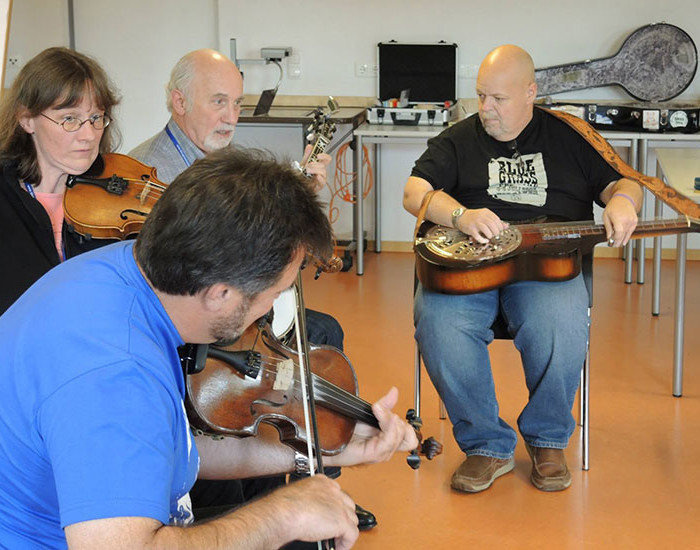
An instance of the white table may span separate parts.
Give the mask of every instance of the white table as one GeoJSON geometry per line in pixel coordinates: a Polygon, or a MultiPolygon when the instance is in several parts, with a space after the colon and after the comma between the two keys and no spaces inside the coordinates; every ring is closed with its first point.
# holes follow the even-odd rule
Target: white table
{"type": "MultiPolygon", "coordinates": [[[[656,148],[657,164],[657,175],[664,178],[666,183],[696,202],[700,202],[700,194],[694,190],[694,177],[700,177],[700,149],[660,149],[656,148]]],[[[673,390],[673,395],[679,398],[682,394],[684,331],[685,272],[687,233],[677,235],[675,306],[674,335],[673,390]]],[[[654,237],[654,261],[652,291],[652,314],[659,315],[660,268],[661,262],[661,237],[654,237]]],[[[656,216],[660,215],[661,202],[657,198],[655,206],[656,216]]]]}

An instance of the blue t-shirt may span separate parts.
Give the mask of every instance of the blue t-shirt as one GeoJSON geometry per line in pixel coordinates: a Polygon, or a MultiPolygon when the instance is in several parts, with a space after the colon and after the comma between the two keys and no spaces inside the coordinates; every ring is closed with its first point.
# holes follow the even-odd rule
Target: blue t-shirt
{"type": "Polygon", "coordinates": [[[199,459],[184,408],[185,385],[176,348],[183,343],[173,323],[135,264],[132,242],[114,244],[67,261],[40,278],[0,319],[0,508],[0,548],[67,548],[62,527],[78,522],[109,517],[137,516],[153,518],[165,524],[184,524],[192,520],[188,493],[197,475],[199,459]]]}

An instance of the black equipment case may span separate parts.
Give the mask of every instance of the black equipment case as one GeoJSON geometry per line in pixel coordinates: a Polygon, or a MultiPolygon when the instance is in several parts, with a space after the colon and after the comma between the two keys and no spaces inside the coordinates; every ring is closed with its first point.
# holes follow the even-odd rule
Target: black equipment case
{"type": "Polygon", "coordinates": [[[700,104],[685,104],[678,102],[666,102],[658,103],[636,102],[604,102],[588,103],[580,102],[543,104],[542,106],[557,110],[564,110],[588,122],[596,129],[605,130],[660,133],[665,132],[696,133],[700,128],[700,104]]]}
{"type": "Polygon", "coordinates": [[[416,125],[447,125],[455,116],[458,84],[457,73],[458,58],[456,44],[443,42],[425,44],[389,42],[379,42],[377,51],[378,67],[377,96],[382,105],[368,109],[368,119],[369,123],[416,125]],[[408,90],[407,105],[396,106],[391,104],[391,100],[400,98],[405,90],[408,90]]]}

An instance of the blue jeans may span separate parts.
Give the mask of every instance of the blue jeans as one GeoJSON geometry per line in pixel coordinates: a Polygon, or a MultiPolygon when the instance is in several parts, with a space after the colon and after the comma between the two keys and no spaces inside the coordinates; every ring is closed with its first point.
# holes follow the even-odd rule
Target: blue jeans
{"type": "Polygon", "coordinates": [[[585,357],[588,334],[588,296],[583,277],[579,276],[567,282],[518,282],[492,291],[468,295],[449,295],[427,291],[419,285],[415,299],[414,311],[417,340],[429,375],[444,403],[453,426],[453,433],[461,449],[468,455],[483,455],[503,459],[513,456],[517,438],[515,431],[500,418],[487,346],[494,339],[491,327],[500,309],[506,320],[515,345],[521,355],[529,399],[518,419],[518,428],[525,441],[536,447],[565,448],[575,426],[571,411],[585,357]]]}
{"type": "Polygon", "coordinates": [[[325,313],[306,308],[307,332],[308,339],[310,343],[321,345],[330,345],[342,351],[344,344],[344,333],[342,328],[338,321],[330,315],[325,313]]]}

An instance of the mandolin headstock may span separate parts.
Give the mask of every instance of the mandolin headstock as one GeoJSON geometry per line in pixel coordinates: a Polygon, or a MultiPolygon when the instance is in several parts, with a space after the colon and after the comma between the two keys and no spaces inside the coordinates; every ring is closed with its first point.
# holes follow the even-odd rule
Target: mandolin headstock
{"type": "Polygon", "coordinates": [[[335,123],[331,120],[331,116],[338,110],[338,102],[330,95],[326,107],[319,107],[313,111],[313,120],[306,129],[306,141],[312,145],[312,149],[310,154],[299,166],[301,170],[305,172],[306,165],[310,162],[315,162],[320,154],[324,152],[326,148],[330,143],[333,135],[336,130],[335,123]]]}

